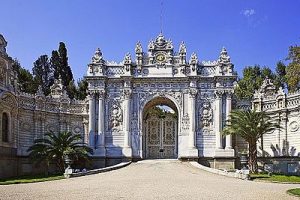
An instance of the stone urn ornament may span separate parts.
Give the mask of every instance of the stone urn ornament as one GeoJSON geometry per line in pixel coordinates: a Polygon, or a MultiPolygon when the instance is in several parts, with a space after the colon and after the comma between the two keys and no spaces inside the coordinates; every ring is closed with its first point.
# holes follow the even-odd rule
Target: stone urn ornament
{"type": "Polygon", "coordinates": [[[64,161],[67,166],[67,168],[65,170],[64,176],[67,178],[69,178],[72,173],[73,173],[73,169],[71,167],[71,163],[72,165],[73,161],[67,153],[64,157],[64,161]]]}

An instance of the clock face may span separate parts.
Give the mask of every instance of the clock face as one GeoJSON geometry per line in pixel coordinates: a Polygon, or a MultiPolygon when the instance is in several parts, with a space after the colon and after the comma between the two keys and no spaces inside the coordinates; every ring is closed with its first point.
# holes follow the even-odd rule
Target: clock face
{"type": "Polygon", "coordinates": [[[165,62],[166,61],[166,57],[165,54],[161,53],[157,54],[155,57],[156,61],[161,62],[165,62]]]}

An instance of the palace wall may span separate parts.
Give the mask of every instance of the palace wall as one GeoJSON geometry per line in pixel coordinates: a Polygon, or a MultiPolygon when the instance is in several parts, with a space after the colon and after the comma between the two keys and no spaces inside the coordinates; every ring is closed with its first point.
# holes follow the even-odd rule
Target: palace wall
{"type": "Polygon", "coordinates": [[[281,124],[284,128],[265,135],[258,145],[261,164],[285,172],[295,170],[299,173],[300,136],[300,93],[286,94],[281,90],[275,91],[271,83],[266,81],[260,90],[255,93],[253,102],[241,101],[235,102],[232,96],[237,75],[233,72],[233,66],[227,53],[226,49],[222,49],[219,60],[211,62],[198,61],[196,54],[192,54],[190,61],[186,61],[186,50],[183,42],[180,46],[179,53],[175,55],[171,41],[165,40],[161,34],[156,40],[149,43],[148,54],[143,53],[139,42],[136,47],[136,58],[135,62],[131,60],[130,54],[126,54],[123,62],[119,63],[105,61],[100,50],[96,51],[88,68],[86,78],[89,84],[88,89],[89,94],[85,101],[70,100],[67,95],[60,80],[55,80],[49,96],[44,96],[40,88],[35,95],[20,93],[17,88],[16,75],[12,67],[12,59],[5,53],[6,42],[0,34],[0,155],[0,177],[5,177],[42,172],[42,168],[32,165],[29,159],[27,150],[33,143],[34,139],[41,138],[48,132],[70,131],[83,136],[83,142],[87,143],[94,149],[93,162],[93,167],[101,167],[114,164],[126,160],[137,160],[146,158],[144,115],[145,109],[149,103],[165,103],[172,104],[178,115],[177,146],[177,159],[193,159],[214,168],[233,168],[239,154],[247,149],[247,144],[242,138],[228,136],[224,137],[220,133],[232,108],[265,110],[273,120],[281,124]]]}

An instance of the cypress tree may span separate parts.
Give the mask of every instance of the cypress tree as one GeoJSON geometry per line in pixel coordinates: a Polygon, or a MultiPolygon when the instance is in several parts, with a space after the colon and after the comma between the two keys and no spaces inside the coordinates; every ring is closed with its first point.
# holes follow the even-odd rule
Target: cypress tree
{"type": "Polygon", "coordinates": [[[53,49],[51,58],[50,60],[51,66],[53,73],[54,79],[56,79],[56,81],[59,77],[61,73],[60,63],[60,59],[59,56],[58,51],[54,50],[53,49]]]}
{"type": "Polygon", "coordinates": [[[34,62],[34,66],[32,70],[33,70],[34,80],[35,84],[39,86],[39,85],[42,86],[43,93],[46,95],[50,94],[50,85],[52,85],[53,81],[53,74],[51,68],[49,59],[47,55],[42,55],[34,62]]]}
{"type": "Polygon", "coordinates": [[[63,83],[63,85],[67,87],[72,80],[73,80],[73,76],[72,71],[69,65],[68,66],[68,61],[67,50],[65,44],[62,42],[60,42],[59,45],[58,54],[59,52],[59,61],[60,69],[61,69],[60,73],[63,83]]]}

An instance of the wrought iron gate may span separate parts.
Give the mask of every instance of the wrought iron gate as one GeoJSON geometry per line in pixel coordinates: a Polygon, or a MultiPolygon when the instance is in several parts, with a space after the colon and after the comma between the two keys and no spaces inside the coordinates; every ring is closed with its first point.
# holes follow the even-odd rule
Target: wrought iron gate
{"type": "Polygon", "coordinates": [[[166,113],[165,117],[160,117],[156,114],[151,114],[145,122],[146,134],[146,158],[177,158],[177,144],[176,146],[177,140],[177,120],[171,113],[166,113]]]}

